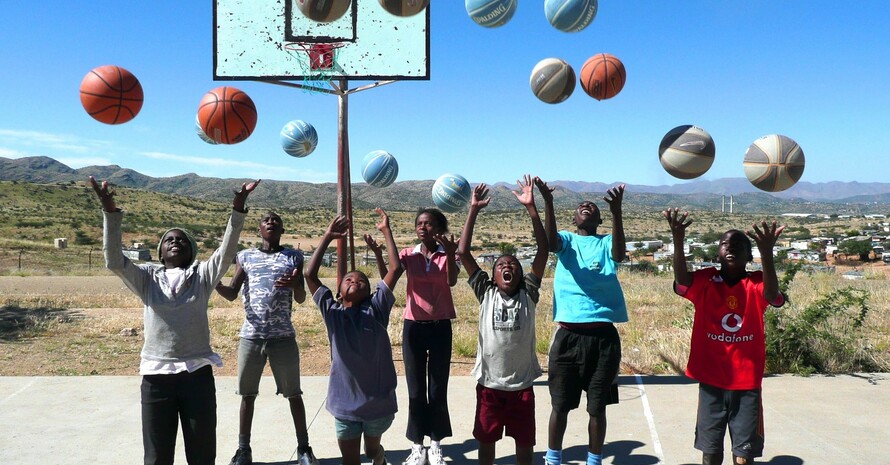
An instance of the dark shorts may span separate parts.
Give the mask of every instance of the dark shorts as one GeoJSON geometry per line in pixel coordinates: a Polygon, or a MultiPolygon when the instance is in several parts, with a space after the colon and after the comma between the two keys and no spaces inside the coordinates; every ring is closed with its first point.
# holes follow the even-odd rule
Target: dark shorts
{"type": "Polygon", "coordinates": [[[725,432],[728,425],[732,444],[732,455],[751,459],[762,456],[764,441],[764,435],[762,409],[762,394],[760,389],[752,390],[727,390],[700,383],[694,447],[706,454],[722,454],[725,432]]]}
{"type": "Polygon", "coordinates": [[[517,447],[530,447],[535,445],[535,397],[532,387],[518,391],[506,391],[488,388],[477,384],[476,393],[477,401],[476,416],[473,434],[480,443],[494,443],[502,438],[505,430],[507,436],[514,437],[517,447]]]}
{"type": "Polygon", "coordinates": [[[581,391],[587,391],[587,410],[590,415],[598,415],[604,412],[607,405],[617,403],[617,388],[613,383],[619,371],[621,358],[621,345],[619,336],[614,324],[595,328],[573,329],[558,327],[553,337],[549,354],[548,375],[548,382],[553,410],[564,414],[580,406],[581,391]]]}

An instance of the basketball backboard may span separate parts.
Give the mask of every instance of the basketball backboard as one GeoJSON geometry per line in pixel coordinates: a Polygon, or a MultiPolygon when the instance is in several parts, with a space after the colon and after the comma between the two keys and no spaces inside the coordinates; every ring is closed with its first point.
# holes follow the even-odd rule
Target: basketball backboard
{"type": "Polygon", "coordinates": [[[299,0],[214,0],[214,80],[264,80],[279,81],[312,79],[383,80],[429,80],[429,6],[421,13],[408,17],[401,17],[390,14],[375,0],[353,0],[350,9],[343,17],[330,23],[320,23],[305,17],[294,3],[299,0]],[[333,68],[320,70],[310,62],[309,43],[328,43],[334,45],[335,61],[333,68]]]}

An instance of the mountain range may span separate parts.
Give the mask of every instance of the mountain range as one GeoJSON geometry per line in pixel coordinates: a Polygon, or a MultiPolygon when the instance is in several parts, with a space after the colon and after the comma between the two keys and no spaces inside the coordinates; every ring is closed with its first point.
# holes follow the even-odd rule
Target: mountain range
{"type": "MultiPolygon", "coordinates": [[[[715,180],[696,180],[673,185],[648,186],[627,184],[624,202],[632,208],[661,209],[671,206],[699,210],[729,210],[729,196],[732,196],[734,210],[738,212],[774,214],[778,212],[837,214],[883,213],[890,209],[890,183],[829,182],[823,183],[798,182],[791,190],[778,193],[767,193],[757,190],[745,178],[726,178],[715,180]]],[[[0,157],[0,180],[46,184],[84,182],[91,176],[117,186],[228,202],[232,189],[245,180],[203,177],[190,173],[172,177],[156,178],[116,165],[87,167],[74,169],[52,158],[39,156],[14,159],[0,157]]],[[[259,204],[301,208],[336,208],[337,191],[335,183],[315,183],[266,180],[251,198],[259,204]]],[[[352,184],[353,208],[360,209],[382,206],[392,210],[412,210],[432,204],[430,196],[433,180],[398,181],[387,188],[376,188],[363,183],[352,184]]],[[[571,181],[551,181],[550,185],[555,187],[554,202],[558,208],[574,208],[581,200],[601,198],[614,183],[571,181]]],[[[510,210],[521,208],[509,192],[516,184],[501,182],[491,186],[492,198],[491,209],[510,210]]]]}

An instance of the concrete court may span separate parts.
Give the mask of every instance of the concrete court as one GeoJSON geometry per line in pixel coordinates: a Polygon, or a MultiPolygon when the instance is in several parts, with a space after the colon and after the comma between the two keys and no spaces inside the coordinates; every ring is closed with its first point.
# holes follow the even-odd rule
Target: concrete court
{"type": "MultiPolygon", "coordinates": [[[[142,454],[139,394],[140,377],[0,377],[0,465],[94,464],[141,464],[142,454]]],[[[766,446],[764,457],[758,463],[774,465],[890,464],[890,374],[870,374],[832,377],[818,376],[806,378],[789,376],[768,377],[764,383],[766,446]]],[[[700,464],[700,454],[692,447],[697,385],[680,376],[620,376],[620,404],[608,408],[609,425],[603,463],[630,465],[678,464],[700,464]]],[[[285,399],[274,396],[274,381],[268,376],[263,379],[255,413],[252,441],[255,464],[295,464],[295,438],[285,399]]],[[[452,464],[476,463],[476,446],[472,436],[476,381],[469,377],[452,377],[449,395],[454,437],[444,443],[445,454],[452,464]]],[[[332,418],[323,407],[327,377],[303,377],[303,385],[311,442],[323,465],[339,464],[332,418]]],[[[218,417],[218,464],[227,465],[237,445],[237,417],[240,398],[234,394],[235,377],[217,377],[218,417]]],[[[393,427],[382,437],[390,464],[399,464],[406,456],[409,445],[404,436],[407,402],[403,377],[398,390],[400,409],[393,427]]],[[[582,463],[586,456],[586,414],[581,410],[572,412],[565,440],[564,460],[568,463],[582,463]]],[[[540,380],[535,387],[537,402],[537,439],[535,463],[540,463],[546,446],[549,399],[546,384],[540,380]]],[[[514,464],[514,445],[510,438],[498,443],[497,464],[514,464]]],[[[185,464],[180,433],[176,463],[185,464]]]]}

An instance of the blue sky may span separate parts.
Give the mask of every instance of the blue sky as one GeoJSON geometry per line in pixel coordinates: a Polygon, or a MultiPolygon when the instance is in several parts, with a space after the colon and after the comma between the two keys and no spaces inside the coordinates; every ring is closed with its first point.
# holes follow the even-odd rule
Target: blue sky
{"type": "MultiPolygon", "coordinates": [[[[796,140],[806,153],[805,181],[887,181],[883,161],[890,143],[890,27],[890,2],[867,0],[847,4],[825,1],[601,0],[596,20],[586,30],[568,35],[551,27],[543,15],[543,1],[521,0],[515,17],[502,28],[486,29],[471,22],[460,0],[434,0],[431,23],[431,80],[401,82],[352,95],[348,101],[352,180],[360,182],[360,159],[371,150],[386,149],[400,161],[399,180],[434,179],[444,172],[458,172],[473,182],[513,181],[528,171],[547,180],[618,182],[654,185],[683,183],[662,170],[656,150],[665,132],[684,123],[705,128],[716,141],[716,161],[704,178],[743,177],[742,160],[746,147],[760,136],[779,132],[796,140]],[[595,101],[578,88],[567,101],[553,106],[540,102],[531,93],[528,82],[532,67],[544,57],[564,58],[578,73],[585,59],[602,51],[614,54],[625,63],[628,78],[623,92],[611,100],[595,101]]],[[[212,2],[192,0],[147,2],[95,0],[88,2],[4,2],[0,60],[0,157],[47,155],[74,167],[115,164],[155,176],[171,176],[191,172],[219,178],[246,177],[314,182],[336,181],[337,98],[258,82],[215,82],[212,78],[212,2]],[[142,81],[146,102],[136,120],[111,127],[90,119],[79,104],[78,85],[90,68],[112,63],[129,69],[142,81]],[[253,136],[232,146],[208,146],[193,133],[197,103],[206,91],[225,83],[246,90],[258,107],[259,121],[253,136]],[[278,132],[290,119],[302,119],[316,126],[321,141],[314,153],[304,159],[291,158],[280,149],[278,132]]]]}

